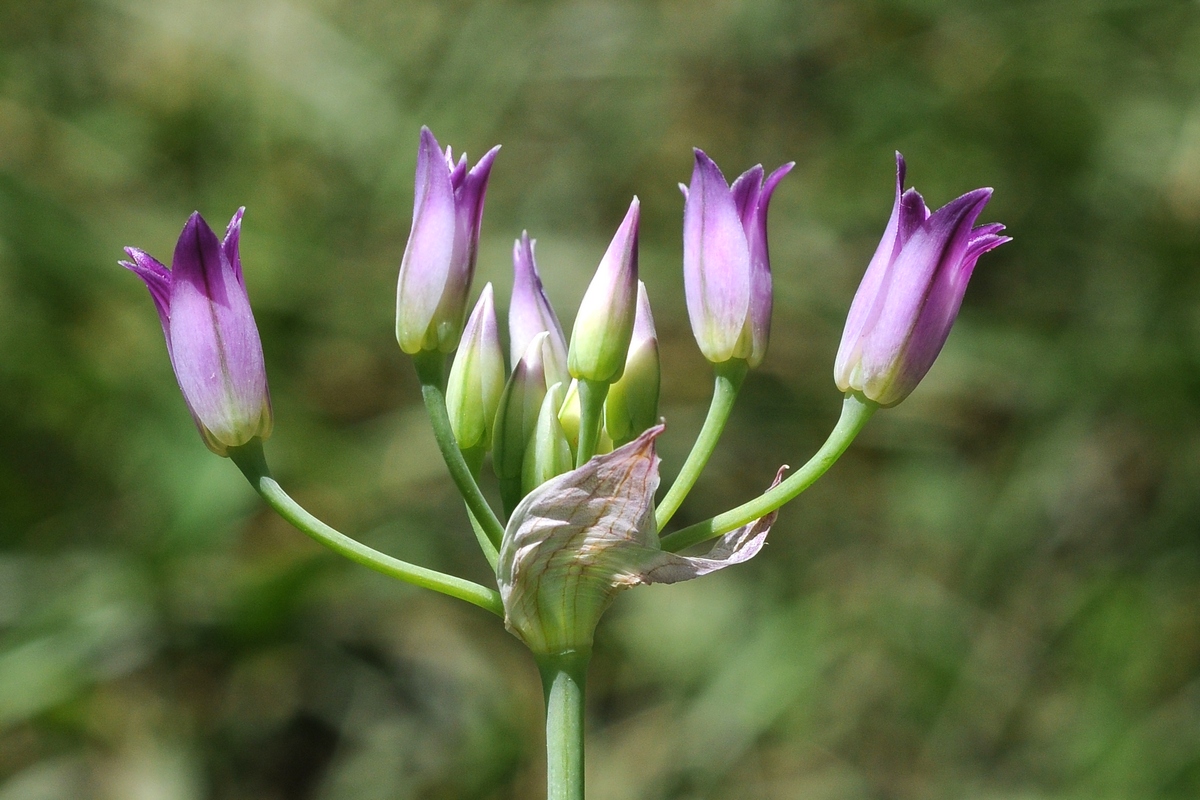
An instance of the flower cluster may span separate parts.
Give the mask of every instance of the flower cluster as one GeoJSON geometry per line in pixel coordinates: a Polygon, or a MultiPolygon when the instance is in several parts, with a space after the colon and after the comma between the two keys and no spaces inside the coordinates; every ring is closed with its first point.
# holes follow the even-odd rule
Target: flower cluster
{"type": "MultiPolygon", "coordinates": [[[[486,189],[498,146],[469,168],[425,128],[419,136],[412,229],[401,261],[397,291],[396,336],[401,349],[415,357],[431,407],[439,442],[494,567],[508,626],[536,651],[590,647],[592,626],[617,590],[640,583],[683,580],[748,558],[758,550],[779,506],[794,497],[832,463],[875,408],[894,405],[910,394],[938,356],[959,310],[971,274],[980,256],[1009,240],[998,224],[975,226],[992,190],[972,190],[932,213],[916,190],[904,190],[905,163],[898,153],[893,213],[851,306],[835,364],[835,380],[854,419],[834,429],[829,453],[749,503],[700,526],[703,539],[725,534],[706,559],[683,558],[665,551],[658,535],[710,456],[745,370],[761,363],[767,351],[773,298],[766,225],[770,201],[792,162],[768,174],[756,165],[729,184],[713,160],[697,149],[690,184],[684,187],[682,266],[688,312],[697,345],[718,376],[713,409],[678,480],[656,513],[658,409],[661,368],[657,336],[646,287],[638,278],[639,200],[634,196],[581,301],[569,339],[543,287],[532,238],[524,231],[514,244],[507,349],[501,343],[493,287],[486,284],[469,316],[466,312],[475,268],[486,189]],[[503,527],[474,483],[489,452],[509,522],[503,527]],[[442,384],[445,355],[454,352],[449,376],[442,384]],[[561,619],[563,608],[589,609],[561,619]]],[[[207,446],[253,473],[257,460],[243,455],[271,433],[272,419],[262,348],[245,287],[238,249],[242,215],[238,210],[221,242],[197,213],[188,218],[169,269],[137,248],[121,263],[144,280],[155,303],[180,389],[207,446]]],[[[459,581],[440,588],[486,606],[488,589],[464,589],[459,581]]],[[[321,539],[370,564],[362,546],[321,539]]],[[[416,571],[404,578],[438,587],[430,571],[416,571]]]]}

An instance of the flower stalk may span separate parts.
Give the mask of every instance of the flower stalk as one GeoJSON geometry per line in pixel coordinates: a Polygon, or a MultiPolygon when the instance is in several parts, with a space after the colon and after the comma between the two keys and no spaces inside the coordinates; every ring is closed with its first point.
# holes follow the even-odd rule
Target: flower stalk
{"type": "Polygon", "coordinates": [[[547,800],[584,800],[585,691],[587,667],[590,659],[590,651],[570,651],[565,653],[543,656],[536,658],[543,685],[546,713],[547,800]]]}
{"type": "Polygon", "coordinates": [[[465,601],[503,617],[504,611],[499,593],[474,582],[408,563],[382,553],[347,536],[318,519],[293,500],[271,475],[264,455],[261,441],[256,439],[242,446],[230,448],[229,455],[253,487],[273,510],[300,531],[334,552],[375,571],[418,587],[430,589],[465,601]]]}
{"type": "Polygon", "coordinates": [[[879,406],[856,392],[849,392],[845,397],[840,418],[824,444],[807,463],[784,480],[757,498],[710,519],[684,528],[661,538],[663,550],[676,552],[724,534],[763,516],[774,512],[795,498],[819,479],[842,455],[861,431],[879,406]]]}
{"type": "Polygon", "coordinates": [[[749,368],[748,362],[742,359],[731,359],[714,365],[714,388],[709,410],[698,436],[676,479],[656,510],[656,519],[658,530],[662,531],[682,504],[699,478],[716,448],[732,410],[741,386],[749,368]]]}
{"type": "Polygon", "coordinates": [[[416,353],[413,359],[421,386],[422,395],[436,440],[451,477],[470,511],[494,550],[498,550],[503,533],[503,526],[483,495],[476,481],[470,466],[466,461],[455,439],[447,409],[444,390],[442,386],[446,356],[435,350],[416,353]]]}

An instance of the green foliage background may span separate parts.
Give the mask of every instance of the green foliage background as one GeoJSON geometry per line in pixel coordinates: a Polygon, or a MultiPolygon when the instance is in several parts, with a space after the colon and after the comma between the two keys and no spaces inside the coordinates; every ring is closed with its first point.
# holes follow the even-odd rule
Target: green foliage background
{"type": "Polygon", "coordinates": [[[947,350],[913,397],[877,417],[832,474],[783,512],[766,551],[750,564],[686,585],[638,590],[621,597],[602,625],[591,676],[588,782],[596,800],[655,798],[1195,798],[1200,792],[1200,13],[1197,2],[1013,0],[393,1],[378,0],[0,0],[0,800],[530,798],[541,793],[540,687],[522,647],[482,611],[395,584],[325,553],[267,512],[231,465],[203,448],[177,392],[146,289],[115,264],[125,244],[168,258],[187,214],[198,208],[216,228],[244,204],[243,261],[266,352],[278,423],[267,452],[284,484],[319,516],[382,550],[483,581],[488,576],[425,424],[413,371],[392,337],[395,276],[409,226],[418,126],[474,156],[502,142],[485,213],[479,275],[507,298],[510,242],[526,227],[538,240],[541,271],[566,323],[632,193],[643,198],[642,262],[664,350],[664,473],[676,471],[707,406],[710,372],[694,346],[682,301],[679,182],[690,177],[692,145],[703,147],[732,175],[756,163],[798,162],[772,204],[771,239],[777,299],[770,355],[748,382],[723,444],[678,522],[698,521],[761,490],[780,463],[801,464],[825,436],[841,404],[830,373],[845,311],[891,207],[894,149],[909,157],[910,179],[935,206],[982,184],[997,189],[984,221],[1005,221],[1016,241],[982,260],[947,350]]]}

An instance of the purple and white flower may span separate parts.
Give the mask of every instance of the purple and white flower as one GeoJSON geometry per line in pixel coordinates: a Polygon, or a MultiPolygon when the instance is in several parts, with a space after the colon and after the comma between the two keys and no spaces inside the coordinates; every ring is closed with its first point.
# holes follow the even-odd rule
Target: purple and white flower
{"type": "Polygon", "coordinates": [[[894,207],[882,239],[866,271],[850,309],[835,363],[835,382],[842,391],[855,390],[882,406],[893,406],[908,396],[929,370],[945,342],[958,313],[969,279],[980,256],[1012,239],[1001,234],[1005,226],[995,223],[973,227],[993,191],[984,187],[967,193],[932,213],[915,189],[903,190],[906,167],[903,157],[897,152],[897,174],[894,207]]]}
{"type": "Polygon", "coordinates": [[[229,448],[241,446],[255,438],[266,439],[271,433],[273,419],[262,349],[243,278],[238,248],[243,209],[239,209],[230,221],[224,240],[220,241],[198,212],[191,214],[178,240],[169,269],[139,248],[125,248],[132,261],[119,262],[145,281],[159,315],[172,365],[187,406],[207,446],[219,455],[227,456],[229,448]]]}

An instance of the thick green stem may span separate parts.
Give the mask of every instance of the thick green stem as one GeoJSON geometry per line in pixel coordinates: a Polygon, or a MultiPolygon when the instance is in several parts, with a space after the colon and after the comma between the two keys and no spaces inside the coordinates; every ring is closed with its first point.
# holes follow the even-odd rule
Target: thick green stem
{"type": "Polygon", "coordinates": [[[580,467],[593,457],[598,443],[604,404],[610,384],[581,379],[578,386],[580,405],[580,425],[575,467],[580,467]]]}
{"type": "Polygon", "coordinates": [[[732,359],[714,366],[715,378],[713,395],[708,413],[698,437],[673,484],[656,510],[657,529],[661,531],[674,515],[694,486],[715,449],[731,412],[741,385],[748,370],[748,363],[743,359],[732,359]]]}
{"type": "Polygon", "coordinates": [[[505,529],[484,497],[455,439],[448,415],[442,383],[445,360],[445,356],[439,352],[423,351],[413,357],[422,389],[422,394],[436,440],[451,477],[466,503],[467,507],[491,542],[494,549],[498,549],[505,529]]]}
{"type": "Polygon", "coordinates": [[[504,611],[499,592],[467,580],[408,563],[377,551],[339,532],[313,516],[293,500],[270,475],[260,440],[256,438],[242,447],[230,449],[230,457],[243,473],[252,486],[277,513],[296,528],[324,546],[353,561],[381,573],[417,586],[434,590],[470,602],[503,618],[504,611]]]}
{"type": "Polygon", "coordinates": [[[566,653],[536,657],[543,683],[546,706],[547,792],[547,800],[584,800],[584,731],[586,675],[590,652],[571,651],[566,653]]]}
{"type": "Polygon", "coordinates": [[[848,392],[838,422],[818,452],[803,466],[778,485],[757,498],[706,521],[682,529],[662,538],[661,543],[664,550],[674,552],[723,534],[749,523],[779,508],[796,497],[810,486],[833,465],[849,446],[879,406],[856,392],[848,392]]]}

